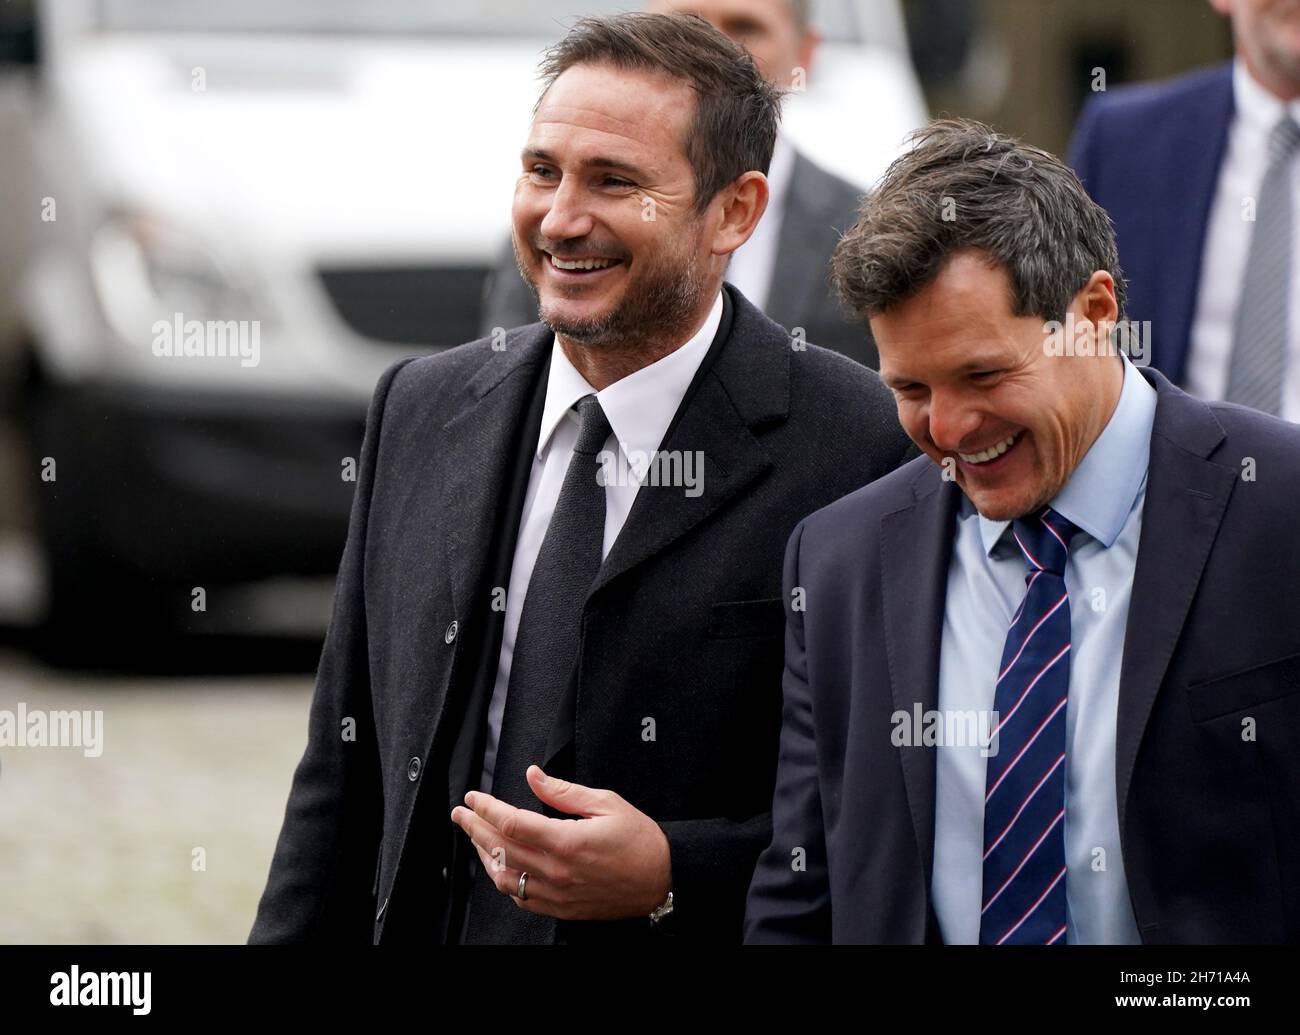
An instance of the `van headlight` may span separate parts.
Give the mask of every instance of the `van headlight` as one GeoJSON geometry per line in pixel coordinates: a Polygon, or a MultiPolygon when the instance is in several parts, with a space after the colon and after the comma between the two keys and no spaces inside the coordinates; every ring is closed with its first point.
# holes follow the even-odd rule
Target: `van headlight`
{"type": "Polygon", "coordinates": [[[214,321],[245,320],[254,315],[255,304],[252,293],[234,272],[196,238],[178,230],[166,222],[140,213],[117,213],[108,218],[93,235],[90,248],[90,269],[100,306],[111,329],[122,342],[147,354],[153,325],[158,321],[170,322],[180,313],[184,320],[214,321]]]}

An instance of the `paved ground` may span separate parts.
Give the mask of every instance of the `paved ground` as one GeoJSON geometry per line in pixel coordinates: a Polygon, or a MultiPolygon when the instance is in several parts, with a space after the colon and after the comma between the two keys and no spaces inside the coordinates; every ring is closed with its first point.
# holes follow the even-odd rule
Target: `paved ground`
{"type": "Polygon", "coordinates": [[[318,600],[276,599],[278,612],[301,612],[321,626],[315,639],[287,643],[210,638],[200,642],[150,641],[147,655],[130,659],[139,675],[69,671],[46,666],[30,624],[42,609],[43,571],[30,532],[31,518],[18,491],[20,458],[11,423],[0,415],[0,720],[24,702],[28,710],[103,709],[103,754],[90,758],[77,748],[0,746],[0,943],[239,943],[246,940],[264,884],[295,766],[304,747],[312,677],[323,629],[318,600]],[[204,848],[204,869],[194,869],[195,848],[204,848]],[[246,675],[258,672],[288,672],[292,675],[246,675]],[[176,676],[193,672],[233,674],[176,676]]]}
{"type": "Polygon", "coordinates": [[[0,711],[72,709],[103,709],[102,756],[89,758],[78,748],[0,747],[0,943],[236,943],[245,941],[267,873],[294,767],[305,744],[310,676],[150,678],[71,674],[47,669],[19,650],[0,650],[0,711]],[[205,849],[206,869],[194,869],[194,848],[205,849]]]}

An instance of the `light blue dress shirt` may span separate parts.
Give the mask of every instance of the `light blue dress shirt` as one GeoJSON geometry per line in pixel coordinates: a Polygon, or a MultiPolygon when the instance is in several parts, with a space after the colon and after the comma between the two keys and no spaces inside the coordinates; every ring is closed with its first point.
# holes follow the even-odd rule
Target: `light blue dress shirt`
{"type": "MultiPolygon", "coordinates": [[[[1140,941],[1126,884],[1119,835],[1115,772],[1116,725],[1120,671],[1142,520],[1156,392],[1125,356],[1121,397],[1108,423],[1050,506],[1084,532],[1072,540],[1065,580],[1069,596],[1072,636],[1067,714],[1065,845],[1067,868],[1068,942],[1080,944],[1136,944],[1140,941]]],[[[1010,523],[987,520],[963,496],[948,577],[941,649],[938,705],[941,716],[993,713],[996,677],[1011,616],[1024,598],[1027,564],[1009,535],[1010,523]]],[[[997,744],[971,744],[969,735],[963,744],[939,744],[936,750],[936,819],[932,891],[934,908],[945,943],[978,943],[980,922],[986,756],[997,744]]]]}

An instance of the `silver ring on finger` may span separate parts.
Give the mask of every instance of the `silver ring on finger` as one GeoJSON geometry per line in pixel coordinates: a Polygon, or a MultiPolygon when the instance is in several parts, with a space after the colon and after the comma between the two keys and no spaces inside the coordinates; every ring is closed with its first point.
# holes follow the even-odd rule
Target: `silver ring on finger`
{"type": "Polygon", "coordinates": [[[521,901],[527,900],[526,888],[526,884],[529,877],[529,872],[525,871],[521,873],[518,883],[517,896],[521,901]]]}

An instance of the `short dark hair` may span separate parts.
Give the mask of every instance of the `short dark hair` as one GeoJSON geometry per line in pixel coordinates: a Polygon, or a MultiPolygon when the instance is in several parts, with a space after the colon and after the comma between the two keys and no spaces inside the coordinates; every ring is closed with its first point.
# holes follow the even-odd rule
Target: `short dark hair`
{"type": "Polygon", "coordinates": [[[764,78],[747,51],[696,15],[664,15],[639,12],[579,20],[563,39],[547,51],[539,69],[544,81],[543,95],[564,71],[581,64],[606,64],[620,69],[659,71],[675,79],[684,80],[693,88],[697,104],[684,144],[695,182],[695,210],[702,213],[719,191],[749,170],[768,172],[776,138],[782,92],[764,78]]]}
{"type": "Polygon", "coordinates": [[[1018,316],[1040,316],[1044,321],[1063,320],[1070,302],[1097,269],[1112,275],[1121,318],[1124,312],[1125,288],[1112,225],[1105,211],[1089,197],[1074,172],[1055,156],[969,119],[936,120],[911,135],[912,148],[893,162],[878,185],[863,198],[856,224],[843,236],[832,258],[832,279],[841,297],[862,318],[874,316],[908,300],[937,276],[953,253],[964,248],[979,249],[1008,272],[1012,288],[1012,312],[1018,316]]]}

